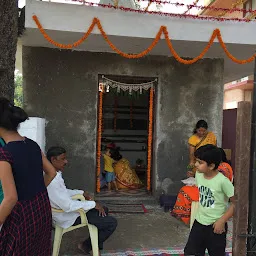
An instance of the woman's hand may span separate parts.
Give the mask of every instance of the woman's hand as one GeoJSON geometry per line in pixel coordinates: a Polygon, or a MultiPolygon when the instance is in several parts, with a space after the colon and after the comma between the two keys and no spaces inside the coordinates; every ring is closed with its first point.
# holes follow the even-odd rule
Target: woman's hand
{"type": "Polygon", "coordinates": [[[90,193],[86,191],[86,193],[85,191],[83,195],[85,199],[89,201],[93,200],[93,197],[89,194],[90,193]]]}
{"type": "Polygon", "coordinates": [[[188,179],[190,177],[194,177],[195,175],[193,171],[188,171],[187,174],[188,179]]]}
{"type": "Polygon", "coordinates": [[[190,162],[188,166],[188,168],[189,168],[193,169],[195,165],[195,163],[194,162],[190,162]]]}

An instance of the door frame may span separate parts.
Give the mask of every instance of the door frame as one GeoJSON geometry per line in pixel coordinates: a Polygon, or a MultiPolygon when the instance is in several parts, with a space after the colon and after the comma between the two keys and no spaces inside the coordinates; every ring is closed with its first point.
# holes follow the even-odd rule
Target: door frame
{"type": "MultiPolygon", "coordinates": [[[[155,97],[155,90],[156,86],[154,83],[153,85],[149,90],[149,105],[148,128],[148,136],[147,141],[148,139],[147,148],[147,171],[146,175],[147,179],[146,186],[147,191],[150,192],[152,188],[152,173],[153,159],[152,161],[153,153],[153,139],[155,119],[154,117],[155,111],[155,103],[154,105],[155,97]]],[[[103,128],[103,106],[104,88],[104,84],[99,82],[98,91],[98,105],[97,103],[98,108],[97,113],[98,111],[97,120],[97,142],[96,163],[96,192],[100,194],[100,185],[101,151],[101,143],[103,128]]],[[[156,81],[157,83],[157,78],[156,81]]]]}

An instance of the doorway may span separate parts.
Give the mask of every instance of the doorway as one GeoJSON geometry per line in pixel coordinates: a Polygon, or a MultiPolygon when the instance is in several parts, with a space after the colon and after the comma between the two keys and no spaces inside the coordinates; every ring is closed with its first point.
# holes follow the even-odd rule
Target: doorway
{"type": "Polygon", "coordinates": [[[154,104],[155,96],[154,89],[157,82],[157,78],[133,77],[127,76],[99,75],[98,119],[97,162],[97,176],[96,191],[101,194],[111,195],[116,194],[120,195],[125,194],[135,195],[151,191],[152,177],[152,157],[154,121],[154,104]],[[113,165],[117,183],[118,191],[113,190],[109,191],[104,180],[104,157],[101,155],[105,153],[107,148],[113,148],[118,152],[120,156],[113,165]]]}

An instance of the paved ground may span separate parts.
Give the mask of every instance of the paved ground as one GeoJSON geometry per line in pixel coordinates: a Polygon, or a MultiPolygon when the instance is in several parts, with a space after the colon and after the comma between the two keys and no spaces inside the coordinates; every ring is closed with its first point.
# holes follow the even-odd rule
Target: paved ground
{"type": "MultiPolygon", "coordinates": [[[[123,250],[129,248],[155,248],[178,247],[184,246],[186,242],[189,231],[189,228],[163,211],[152,198],[141,198],[136,200],[137,203],[138,200],[142,201],[150,213],[142,214],[114,214],[118,221],[118,227],[116,231],[105,244],[105,250],[123,250]]],[[[60,255],[63,256],[75,256],[81,255],[77,247],[78,242],[79,242],[88,236],[87,227],[82,229],[65,234],[62,241],[60,255]]],[[[126,198],[122,198],[122,200],[126,200],[126,198]]]]}

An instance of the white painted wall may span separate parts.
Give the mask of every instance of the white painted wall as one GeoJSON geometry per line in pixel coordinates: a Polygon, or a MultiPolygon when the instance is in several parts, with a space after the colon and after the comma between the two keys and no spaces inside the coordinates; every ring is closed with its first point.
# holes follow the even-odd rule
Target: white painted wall
{"type": "Polygon", "coordinates": [[[36,117],[30,117],[29,120],[26,121],[22,123],[21,124],[18,131],[21,135],[33,140],[38,143],[38,144],[43,152],[45,153],[45,126],[46,122],[45,119],[36,117]]]}

